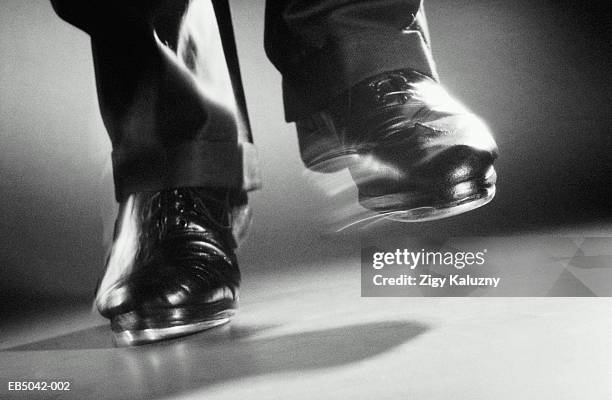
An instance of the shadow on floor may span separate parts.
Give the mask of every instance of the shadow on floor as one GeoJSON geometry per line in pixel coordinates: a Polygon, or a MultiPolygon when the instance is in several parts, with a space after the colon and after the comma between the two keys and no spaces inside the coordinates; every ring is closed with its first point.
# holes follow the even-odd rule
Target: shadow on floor
{"type": "Polygon", "coordinates": [[[88,384],[87,391],[99,390],[103,398],[127,397],[132,398],[156,398],[198,389],[222,382],[237,380],[244,377],[335,367],[358,362],[380,355],[416,338],[429,330],[429,326],[413,321],[388,321],[352,325],[306,332],[290,333],[275,333],[275,327],[230,326],[172,341],[131,348],[110,348],[108,327],[100,326],[5,350],[3,354],[11,360],[15,372],[32,364],[36,358],[44,357],[45,361],[38,369],[41,375],[62,376],[72,379],[77,394],[79,382],[91,381],[91,377],[105,377],[93,384],[101,387],[94,389],[88,384]],[[63,350],[82,350],[74,353],[63,350]],[[114,394],[113,390],[124,390],[114,394]]]}

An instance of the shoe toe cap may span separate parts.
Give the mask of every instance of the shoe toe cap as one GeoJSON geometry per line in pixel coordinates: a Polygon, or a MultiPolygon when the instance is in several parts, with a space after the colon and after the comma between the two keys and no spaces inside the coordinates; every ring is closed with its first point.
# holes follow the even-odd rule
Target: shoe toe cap
{"type": "Polygon", "coordinates": [[[97,303],[100,313],[107,317],[135,310],[141,310],[182,306],[211,303],[221,300],[236,300],[238,296],[238,289],[240,278],[239,271],[235,265],[222,258],[206,259],[201,257],[190,260],[161,260],[153,261],[129,276],[98,299],[97,303]]]}
{"type": "Polygon", "coordinates": [[[472,114],[441,117],[430,123],[418,123],[403,132],[388,136],[360,155],[361,160],[350,170],[363,195],[377,195],[414,190],[439,191],[447,191],[457,184],[468,181],[477,181],[488,185],[496,183],[493,164],[497,156],[497,145],[485,124],[472,114]]]}
{"type": "Polygon", "coordinates": [[[411,172],[411,182],[416,185],[422,186],[441,187],[447,187],[456,185],[462,182],[475,180],[484,182],[490,179],[491,171],[495,157],[491,152],[477,149],[464,145],[457,145],[451,147],[440,149],[425,157],[419,162],[414,165],[411,172]]]}

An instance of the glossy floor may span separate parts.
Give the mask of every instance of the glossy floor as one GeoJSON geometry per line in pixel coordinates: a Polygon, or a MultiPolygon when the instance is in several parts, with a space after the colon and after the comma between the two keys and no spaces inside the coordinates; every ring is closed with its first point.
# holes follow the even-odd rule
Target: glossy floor
{"type": "MultiPolygon", "coordinates": [[[[88,305],[74,305],[57,308],[3,326],[0,356],[1,398],[148,399],[443,399],[611,399],[612,392],[612,299],[606,298],[360,298],[359,259],[349,259],[289,266],[284,272],[268,273],[263,270],[245,268],[245,282],[240,313],[231,325],[168,342],[131,348],[113,348],[106,321],[90,312],[88,305]],[[7,392],[7,382],[38,379],[69,380],[72,391],[60,393],[7,392]]],[[[527,251],[519,236],[496,239],[506,244],[508,261],[515,252],[527,251]]]]}

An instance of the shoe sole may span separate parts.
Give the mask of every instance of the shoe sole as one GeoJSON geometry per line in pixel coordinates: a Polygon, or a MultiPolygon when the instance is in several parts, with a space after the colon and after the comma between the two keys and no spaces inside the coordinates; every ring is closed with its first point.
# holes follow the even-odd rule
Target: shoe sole
{"type": "Polygon", "coordinates": [[[235,314],[237,307],[237,301],[224,300],[213,303],[197,306],[151,309],[120,314],[111,318],[111,327],[115,345],[119,347],[142,345],[189,335],[206,330],[228,323],[235,314]]]}
{"type": "Polygon", "coordinates": [[[414,191],[377,196],[366,196],[360,195],[359,201],[362,206],[383,215],[388,219],[401,222],[427,222],[451,217],[480,208],[492,201],[496,193],[496,188],[493,176],[493,184],[477,180],[468,181],[457,184],[444,194],[419,191],[414,191]],[[456,195],[461,192],[461,196],[456,195]]]}

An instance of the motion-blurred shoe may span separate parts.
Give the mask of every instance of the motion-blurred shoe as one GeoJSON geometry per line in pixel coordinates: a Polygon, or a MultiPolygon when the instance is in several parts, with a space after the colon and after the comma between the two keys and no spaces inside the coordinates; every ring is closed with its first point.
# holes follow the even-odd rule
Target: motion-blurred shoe
{"type": "Polygon", "coordinates": [[[338,98],[330,108],[297,123],[302,159],[307,167],[317,172],[335,172],[347,167],[359,190],[359,202],[364,207],[385,214],[390,218],[405,221],[425,221],[448,217],[472,210],[489,202],[495,195],[496,174],[493,165],[497,155],[497,146],[488,128],[479,118],[450,96],[438,82],[420,73],[409,70],[398,70],[376,76],[360,83],[338,98]]]}
{"type": "Polygon", "coordinates": [[[111,328],[117,345],[136,345],[176,337],[208,329],[228,322],[237,309],[240,274],[234,251],[235,244],[232,234],[232,214],[228,190],[196,188],[181,188],[153,193],[138,193],[130,196],[121,206],[115,229],[114,241],[107,263],[107,270],[100,283],[96,297],[96,305],[101,314],[111,320],[111,328]]]}

